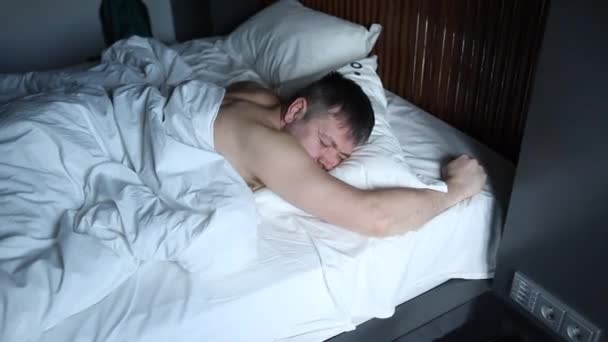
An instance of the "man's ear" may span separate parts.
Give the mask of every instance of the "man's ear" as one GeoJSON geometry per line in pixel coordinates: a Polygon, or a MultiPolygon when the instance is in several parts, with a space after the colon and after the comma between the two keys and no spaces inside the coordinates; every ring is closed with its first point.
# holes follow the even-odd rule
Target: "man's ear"
{"type": "Polygon", "coordinates": [[[283,120],[287,123],[291,123],[302,118],[306,112],[307,108],[307,102],[306,98],[302,97],[298,97],[288,107],[283,120]]]}

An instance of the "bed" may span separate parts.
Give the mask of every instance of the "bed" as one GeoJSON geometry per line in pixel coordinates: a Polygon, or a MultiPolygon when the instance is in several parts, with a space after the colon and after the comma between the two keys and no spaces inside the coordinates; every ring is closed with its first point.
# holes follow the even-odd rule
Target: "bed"
{"type": "MultiPolygon", "coordinates": [[[[196,40],[173,46],[138,37],[120,41],[104,52],[100,65],[59,72],[4,75],[0,80],[0,152],[4,155],[0,173],[2,239],[0,244],[3,341],[278,341],[320,341],[353,329],[373,317],[391,317],[396,306],[451,279],[486,279],[492,277],[506,203],[513,174],[513,165],[492,150],[384,88],[377,72],[378,57],[369,54],[382,29],[378,26],[367,28],[313,12],[290,0],[278,2],[243,25],[230,36],[196,40]],[[334,68],[359,83],[371,99],[376,115],[376,126],[369,143],[356,151],[351,158],[332,173],[357,187],[408,186],[446,191],[439,168],[446,159],[464,152],[479,158],[488,171],[489,180],[482,193],[445,211],[417,231],[383,239],[364,237],[325,223],[289,205],[267,189],[242,194],[233,175],[217,176],[218,170],[227,170],[220,159],[196,151],[196,135],[180,136],[178,143],[155,146],[154,114],[172,123],[179,111],[191,113],[208,109],[203,101],[215,88],[201,92],[206,83],[221,87],[239,80],[254,80],[285,94],[334,68]],[[334,53],[311,54],[310,37],[293,38],[299,23],[345,34],[349,41],[334,53]],[[291,15],[288,44],[272,20],[291,15]],[[227,193],[234,198],[221,207],[192,193],[213,194],[220,203],[227,193]],[[211,207],[218,212],[211,221],[194,213],[211,207]],[[215,182],[200,181],[198,158],[206,161],[202,172],[215,182]],[[256,214],[242,213],[250,209],[249,202],[255,203],[256,214]],[[269,35],[264,25],[272,25],[277,35],[269,35]],[[167,157],[167,150],[189,158],[167,157]]],[[[315,44],[329,44],[316,38],[315,44]]]]}

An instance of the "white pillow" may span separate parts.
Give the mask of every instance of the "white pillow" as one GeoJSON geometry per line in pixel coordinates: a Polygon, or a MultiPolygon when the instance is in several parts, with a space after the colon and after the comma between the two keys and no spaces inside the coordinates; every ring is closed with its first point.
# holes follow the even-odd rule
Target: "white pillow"
{"type": "Polygon", "coordinates": [[[226,38],[224,48],[229,55],[251,66],[269,84],[273,85],[320,72],[332,70],[352,61],[367,56],[372,49],[381,31],[381,25],[373,24],[368,31],[365,27],[308,8],[294,0],[281,0],[263,10],[242,24],[226,38]]]}
{"type": "Polygon", "coordinates": [[[372,105],[375,117],[375,124],[370,137],[367,143],[357,149],[352,155],[357,158],[370,157],[381,155],[392,158],[396,160],[403,161],[403,152],[400,144],[398,140],[394,135],[387,120],[387,101],[382,83],[376,72],[377,68],[377,56],[373,56],[349,63],[337,70],[341,74],[357,83],[368,97],[372,105]]]}

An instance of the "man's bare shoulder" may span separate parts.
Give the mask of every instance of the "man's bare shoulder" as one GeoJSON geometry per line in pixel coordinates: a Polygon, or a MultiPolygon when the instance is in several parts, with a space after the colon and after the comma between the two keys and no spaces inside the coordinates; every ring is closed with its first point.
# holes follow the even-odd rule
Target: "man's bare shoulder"
{"type": "Polygon", "coordinates": [[[271,90],[253,81],[242,81],[244,82],[239,82],[229,85],[226,89],[226,93],[225,98],[229,100],[243,100],[267,107],[273,107],[279,105],[280,103],[279,97],[271,90]]]}
{"type": "Polygon", "coordinates": [[[292,136],[280,130],[280,112],[278,107],[269,107],[244,99],[234,98],[223,103],[214,125],[215,131],[214,137],[216,150],[229,160],[243,178],[249,183],[254,183],[260,186],[265,183],[260,176],[259,164],[265,157],[264,152],[276,146],[287,148],[297,147],[292,136]]]}
{"type": "Polygon", "coordinates": [[[218,136],[220,152],[229,160],[253,190],[259,186],[265,186],[296,207],[332,223],[345,226],[352,226],[352,219],[343,213],[350,211],[364,212],[367,205],[362,191],[349,185],[330,175],[317,164],[308,154],[304,148],[294,136],[281,130],[276,126],[266,124],[258,118],[266,116],[254,114],[259,111],[270,110],[245,100],[236,100],[225,108],[225,117],[229,118],[218,136]],[[243,117],[237,114],[245,112],[249,113],[243,117]]]}
{"type": "Polygon", "coordinates": [[[252,159],[252,163],[258,164],[260,160],[264,160],[271,159],[289,163],[299,161],[306,164],[313,164],[311,159],[297,141],[292,135],[277,128],[262,122],[255,121],[242,124],[247,125],[247,137],[248,141],[246,147],[252,159]]]}

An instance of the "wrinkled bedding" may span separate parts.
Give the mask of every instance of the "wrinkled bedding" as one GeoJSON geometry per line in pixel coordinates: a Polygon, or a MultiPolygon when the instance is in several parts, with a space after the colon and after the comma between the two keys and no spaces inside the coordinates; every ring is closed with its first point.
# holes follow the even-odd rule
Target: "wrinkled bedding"
{"type": "MultiPolygon", "coordinates": [[[[58,340],[115,341],[211,340],[215,341],[264,340],[317,341],[347,330],[372,317],[390,317],[396,305],[453,277],[474,279],[491,277],[502,216],[491,188],[443,213],[418,231],[386,239],[367,238],[328,224],[289,205],[267,189],[252,194],[236,172],[210,145],[209,124],[223,95],[222,87],[234,81],[253,80],[264,83],[254,71],[227,57],[221,48],[222,41],[197,41],[170,48],[154,40],[133,38],[117,43],[104,53],[100,64],[85,70],[0,76],[0,288],[1,341],[58,340]]],[[[334,174],[351,184],[425,186],[405,165],[388,159],[372,167],[334,174]]],[[[426,164],[419,171],[438,184],[436,166],[449,150],[428,158],[425,141],[415,155],[405,151],[405,156],[414,167],[420,155],[426,164]]],[[[436,131],[424,131],[424,119],[419,134],[410,136],[415,139],[433,137],[436,131]]]]}
{"type": "Polygon", "coordinates": [[[105,54],[103,64],[93,70],[70,75],[44,75],[39,79],[14,77],[3,84],[7,88],[17,84],[12,101],[0,107],[0,224],[0,270],[2,306],[0,341],[27,341],[66,318],[98,302],[118,286],[145,261],[173,261],[189,271],[208,272],[221,267],[222,272],[230,272],[232,260],[244,261],[240,257],[251,247],[237,243],[256,238],[257,215],[251,192],[233,168],[213,148],[213,122],[224,94],[224,89],[209,83],[187,79],[189,68],[162,46],[152,41],[135,39],[116,46],[105,54]],[[220,231],[228,229],[242,235],[240,239],[230,239],[220,231]],[[40,92],[24,97],[29,92],[40,92]],[[168,95],[161,94],[162,87],[168,95]]]}

